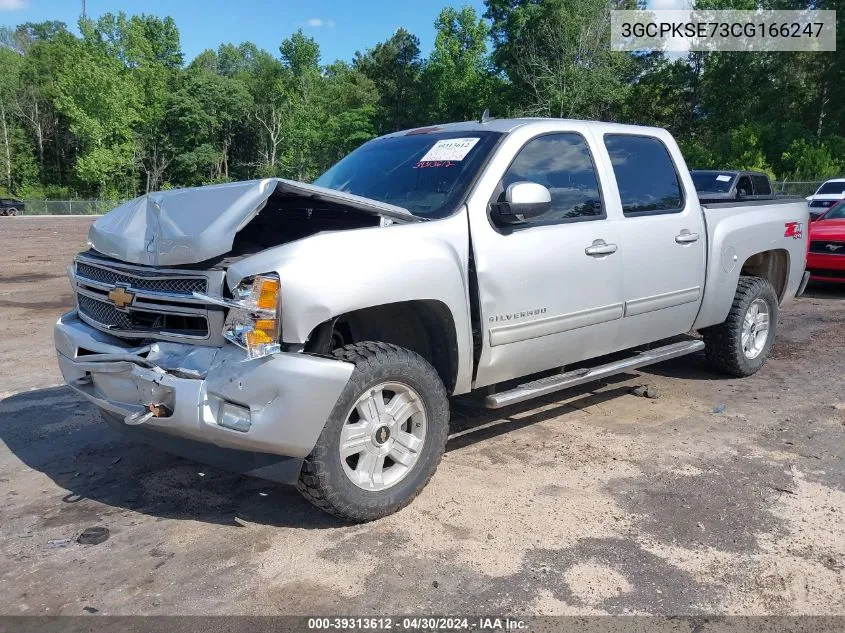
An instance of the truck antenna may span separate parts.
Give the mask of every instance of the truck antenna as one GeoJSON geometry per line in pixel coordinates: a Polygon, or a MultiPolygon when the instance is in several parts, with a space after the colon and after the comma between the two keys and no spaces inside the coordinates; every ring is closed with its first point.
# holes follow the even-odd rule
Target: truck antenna
{"type": "Polygon", "coordinates": [[[494,118],[490,116],[490,113],[489,108],[485,108],[485,109],[482,114],[479,122],[483,124],[493,119],[494,118]]]}

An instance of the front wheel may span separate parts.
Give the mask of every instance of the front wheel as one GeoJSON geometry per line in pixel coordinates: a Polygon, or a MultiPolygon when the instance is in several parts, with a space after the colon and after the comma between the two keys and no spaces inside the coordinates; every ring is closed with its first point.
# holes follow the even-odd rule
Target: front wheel
{"type": "Polygon", "coordinates": [[[436,469],[444,452],[449,422],[449,407],[445,389],[435,369],[419,355],[409,350],[380,342],[364,342],[335,349],[333,356],[354,364],[355,368],[331,414],[311,454],[304,462],[297,487],[310,502],[329,513],[344,519],[357,522],[373,520],[397,511],[412,501],[428,482],[436,469]]]}
{"type": "Polygon", "coordinates": [[[763,365],[771,350],[777,330],[778,306],[777,296],[770,282],[761,278],[744,276],[740,278],[733,302],[727,318],[723,323],[703,330],[707,358],[710,363],[719,369],[734,376],[743,377],[756,373],[763,365]]]}

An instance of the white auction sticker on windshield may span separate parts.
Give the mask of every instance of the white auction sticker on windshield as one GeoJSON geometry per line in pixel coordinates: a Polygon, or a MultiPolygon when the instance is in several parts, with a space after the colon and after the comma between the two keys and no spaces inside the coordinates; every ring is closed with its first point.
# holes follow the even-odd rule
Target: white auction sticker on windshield
{"type": "Polygon", "coordinates": [[[477,137],[462,138],[444,139],[437,141],[419,161],[421,163],[443,161],[462,161],[477,143],[481,139],[477,137]]]}
{"type": "Polygon", "coordinates": [[[717,181],[724,182],[728,182],[731,180],[731,176],[727,175],[718,175],[716,178],[717,181]]]}

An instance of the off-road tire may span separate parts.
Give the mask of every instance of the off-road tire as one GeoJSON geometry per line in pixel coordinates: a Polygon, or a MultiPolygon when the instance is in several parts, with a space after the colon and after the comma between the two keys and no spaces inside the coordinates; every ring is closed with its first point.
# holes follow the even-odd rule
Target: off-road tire
{"type": "Polygon", "coordinates": [[[449,426],[449,406],[446,390],[438,374],[430,364],[415,352],[393,345],[380,342],[362,342],[345,346],[331,352],[336,358],[354,364],[354,370],[332,411],[311,454],[305,459],[297,485],[298,489],[308,501],[330,514],[351,522],[371,521],[395,512],[409,504],[427,484],[438,466],[444,452],[449,426]],[[395,485],[380,491],[368,491],[356,486],[344,472],[339,449],[340,435],[348,413],[362,393],[377,384],[388,381],[403,383],[413,388],[421,396],[427,420],[427,430],[419,458],[408,474],[395,485]]]}
{"type": "Polygon", "coordinates": [[[744,377],[754,374],[763,366],[770,352],[776,336],[778,316],[778,300],[774,289],[769,281],[758,277],[742,276],[739,280],[731,308],[725,321],[721,324],[704,329],[702,333],[706,346],[705,351],[708,362],[718,369],[733,376],[744,377]],[[742,331],[744,318],[750,306],[757,298],[765,301],[769,310],[769,330],[765,346],[759,355],[752,359],[747,358],[742,348],[742,331]]]}

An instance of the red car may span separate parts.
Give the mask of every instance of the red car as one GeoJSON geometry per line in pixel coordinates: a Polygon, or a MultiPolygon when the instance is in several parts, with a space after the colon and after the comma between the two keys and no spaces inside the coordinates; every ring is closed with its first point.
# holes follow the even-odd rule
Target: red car
{"type": "Polygon", "coordinates": [[[810,242],[806,268],[811,273],[811,279],[825,281],[845,283],[845,201],[836,204],[815,222],[811,222],[809,226],[809,238],[810,242]]]}

